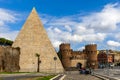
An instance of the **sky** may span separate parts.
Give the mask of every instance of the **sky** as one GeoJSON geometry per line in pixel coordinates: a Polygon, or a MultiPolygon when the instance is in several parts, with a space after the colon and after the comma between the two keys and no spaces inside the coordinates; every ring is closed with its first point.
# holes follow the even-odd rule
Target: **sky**
{"type": "Polygon", "coordinates": [[[21,29],[25,21],[29,15],[33,7],[35,7],[43,24],[52,43],[56,50],[58,50],[60,44],[63,43],[70,43],[73,50],[80,50],[84,49],[84,46],[88,44],[97,44],[97,48],[100,50],[101,49],[105,49],[120,50],[120,0],[0,0],[0,37],[6,38],[14,41],[18,33],[21,29]]]}

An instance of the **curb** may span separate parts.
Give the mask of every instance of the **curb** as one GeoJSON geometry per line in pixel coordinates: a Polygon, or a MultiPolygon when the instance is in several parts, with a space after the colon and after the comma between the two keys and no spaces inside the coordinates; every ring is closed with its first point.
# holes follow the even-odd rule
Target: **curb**
{"type": "Polygon", "coordinates": [[[53,80],[59,76],[62,75],[62,77],[58,80],[62,80],[67,76],[63,74],[58,74],[58,75],[50,79],[51,80],[53,80]]]}
{"type": "Polygon", "coordinates": [[[63,80],[66,76],[67,75],[63,75],[61,78],[61,79],[58,80],[63,80]]]}
{"type": "Polygon", "coordinates": [[[58,75],[50,79],[51,80],[52,80],[58,77],[59,76],[61,75],[59,73],[58,75]]]}

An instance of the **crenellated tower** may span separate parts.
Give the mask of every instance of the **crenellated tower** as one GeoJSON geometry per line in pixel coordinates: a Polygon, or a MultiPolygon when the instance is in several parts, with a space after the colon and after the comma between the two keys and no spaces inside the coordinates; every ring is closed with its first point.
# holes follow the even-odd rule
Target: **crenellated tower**
{"type": "Polygon", "coordinates": [[[63,66],[65,69],[71,66],[71,62],[70,59],[71,55],[71,51],[70,44],[68,43],[62,43],[59,48],[60,48],[59,51],[60,49],[61,59],[63,66]]]}
{"type": "Polygon", "coordinates": [[[95,44],[89,44],[85,46],[85,52],[87,55],[87,66],[94,69],[98,67],[97,54],[97,45],[95,44]]]}

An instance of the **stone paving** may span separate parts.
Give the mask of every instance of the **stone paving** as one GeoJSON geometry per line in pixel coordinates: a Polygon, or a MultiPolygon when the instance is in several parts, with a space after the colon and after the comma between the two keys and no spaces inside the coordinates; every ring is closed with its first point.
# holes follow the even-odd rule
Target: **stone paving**
{"type": "Polygon", "coordinates": [[[94,70],[94,72],[105,76],[116,78],[120,79],[120,69],[108,69],[104,68],[106,69],[100,69],[94,70]]]}
{"type": "Polygon", "coordinates": [[[66,80],[103,80],[101,79],[91,75],[80,74],[76,72],[71,72],[73,73],[67,73],[65,78],[63,79],[66,80]]]}

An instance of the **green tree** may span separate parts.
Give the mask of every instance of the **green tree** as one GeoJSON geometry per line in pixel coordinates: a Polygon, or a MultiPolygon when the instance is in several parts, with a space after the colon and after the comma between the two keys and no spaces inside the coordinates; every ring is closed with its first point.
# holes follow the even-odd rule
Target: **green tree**
{"type": "Polygon", "coordinates": [[[13,43],[13,41],[3,38],[0,38],[0,45],[10,45],[10,47],[13,43]]]}

